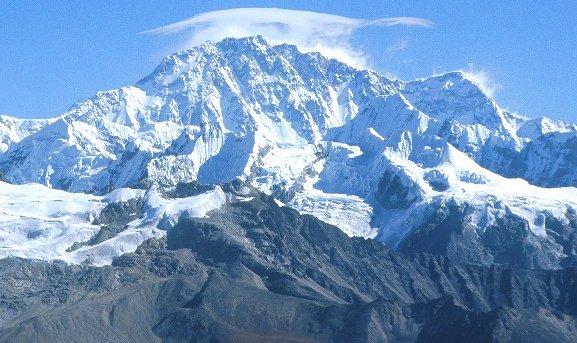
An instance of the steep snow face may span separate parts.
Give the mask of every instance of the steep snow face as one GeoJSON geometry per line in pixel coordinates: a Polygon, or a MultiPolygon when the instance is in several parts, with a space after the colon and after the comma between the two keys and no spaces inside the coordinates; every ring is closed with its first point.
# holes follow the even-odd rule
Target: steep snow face
{"type": "Polygon", "coordinates": [[[414,106],[436,120],[436,125],[431,126],[431,132],[445,139],[460,150],[475,158],[486,142],[491,136],[501,146],[517,150],[521,147],[522,143],[516,135],[516,124],[508,113],[504,111],[480,89],[470,76],[462,72],[453,72],[417,81],[399,84],[401,91],[414,106]]]}
{"type": "Polygon", "coordinates": [[[51,189],[38,184],[14,185],[0,182],[0,259],[9,256],[46,260],[61,260],[71,263],[89,263],[95,265],[110,264],[114,258],[122,254],[132,252],[145,240],[154,237],[161,237],[183,215],[194,217],[205,217],[209,211],[219,208],[226,202],[226,196],[219,187],[198,195],[184,198],[168,199],[161,197],[157,189],[153,187],[147,191],[126,189],[118,189],[105,196],[97,196],[51,189]],[[117,230],[116,234],[106,238],[106,232],[117,230]],[[115,213],[119,209],[126,212],[115,213]]]}
{"type": "Polygon", "coordinates": [[[523,147],[517,151],[497,145],[487,144],[479,161],[484,166],[506,177],[522,178],[534,185],[545,187],[556,187],[577,186],[577,161],[574,157],[577,150],[577,142],[575,138],[577,131],[577,125],[542,117],[535,119],[524,119],[517,131],[518,136],[523,140],[523,147]]]}
{"type": "Polygon", "coordinates": [[[498,107],[479,87],[466,73],[460,72],[449,73],[425,79],[399,84],[404,95],[417,107],[439,121],[455,120],[462,124],[468,125],[481,124],[491,130],[507,129],[509,124],[498,107]]]}
{"type": "Polygon", "coordinates": [[[577,125],[570,123],[564,122],[559,120],[555,120],[545,117],[539,117],[541,118],[532,119],[525,121],[521,127],[517,131],[517,136],[531,140],[535,139],[545,134],[555,132],[563,133],[568,132],[577,132],[577,125]]]}
{"type": "Polygon", "coordinates": [[[431,118],[413,107],[402,94],[398,93],[387,96],[374,98],[361,108],[357,116],[347,125],[332,130],[326,137],[327,140],[336,141],[360,146],[363,151],[376,150],[382,149],[386,145],[390,145],[394,140],[397,135],[404,131],[419,133],[424,133],[427,129],[431,118]]]}
{"type": "MultiPolygon", "coordinates": [[[[301,53],[293,45],[272,46],[259,36],[210,43],[166,57],[154,71],[135,85],[99,93],[94,97],[76,104],[69,111],[35,131],[13,138],[7,151],[0,156],[0,176],[11,183],[25,184],[33,181],[53,188],[104,195],[115,189],[127,187],[149,189],[153,185],[172,187],[181,182],[224,183],[238,178],[302,212],[339,226],[347,235],[375,237],[398,249],[429,252],[452,251],[458,256],[465,236],[479,254],[469,256],[471,261],[483,257],[483,262],[512,263],[512,257],[502,256],[509,247],[502,242],[524,242],[519,253],[526,260],[540,261],[536,265],[554,268],[569,260],[573,243],[558,239],[559,227],[573,233],[571,217],[576,201],[570,190],[541,190],[521,180],[506,180],[502,176],[521,177],[534,184],[549,186],[577,185],[577,162],[572,157],[577,143],[574,142],[575,126],[543,119],[529,120],[501,110],[466,73],[456,72],[411,82],[391,81],[371,71],[358,70],[315,53],[301,53]],[[460,217],[463,231],[456,233],[444,230],[444,224],[454,210],[460,217]],[[525,227],[514,239],[490,236],[496,232],[516,232],[515,227],[525,227]],[[447,239],[436,241],[434,251],[424,243],[432,232],[447,239]],[[539,251],[539,257],[532,256],[529,251],[539,251]],[[561,199],[554,195],[557,191],[565,196],[561,199]]],[[[157,217],[166,212],[163,207],[178,205],[151,205],[146,230],[137,225],[132,232],[139,237],[153,237],[165,223],[157,217]]],[[[94,253],[96,263],[103,263],[123,249],[133,248],[138,240],[126,238],[131,244],[105,248],[115,253],[94,253]]],[[[88,235],[92,224],[82,227],[88,235]]],[[[78,252],[95,248],[81,247],[78,252]]]]}
{"type": "Polygon", "coordinates": [[[528,143],[521,151],[519,155],[511,166],[508,174],[515,177],[521,177],[534,184],[546,187],[557,187],[567,185],[577,185],[577,131],[570,129],[565,130],[566,127],[559,132],[552,132],[539,136],[528,143]]]}
{"type": "Polygon", "coordinates": [[[16,143],[39,130],[54,120],[25,119],[19,119],[2,115],[0,115],[0,154],[4,153],[12,143],[16,143]]]}
{"type": "Polygon", "coordinates": [[[335,61],[328,61],[317,54],[302,55],[285,47],[282,54],[259,37],[240,40],[226,40],[216,45],[208,43],[194,50],[170,56],[148,77],[139,82],[138,86],[150,93],[160,94],[166,98],[166,102],[176,109],[178,120],[183,124],[204,125],[208,123],[226,133],[230,132],[239,137],[255,131],[265,137],[270,137],[282,144],[297,144],[318,141],[327,128],[344,124],[344,113],[349,113],[346,108],[336,113],[331,110],[338,107],[336,90],[355,77],[356,71],[335,61]],[[308,59],[311,67],[303,74],[292,63],[303,63],[302,59],[308,59]]]}

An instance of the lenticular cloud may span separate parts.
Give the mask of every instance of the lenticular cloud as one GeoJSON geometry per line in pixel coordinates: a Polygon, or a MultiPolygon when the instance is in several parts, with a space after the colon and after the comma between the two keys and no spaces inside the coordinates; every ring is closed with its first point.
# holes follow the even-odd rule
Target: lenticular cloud
{"type": "Polygon", "coordinates": [[[362,52],[356,51],[350,46],[350,37],[354,31],[360,28],[372,26],[388,27],[402,25],[424,27],[430,27],[433,23],[424,19],[413,17],[388,17],[373,19],[360,19],[314,12],[273,8],[239,8],[202,13],[186,20],[143,32],[158,36],[179,34],[183,36],[183,44],[178,48],[188,48],[202,43],[208,40],[219,41],[227,37],[237,38],[256,35],[261,35],[274,44],[283,43],[295,44],[304,51],[319,51],[328,57],[339,59],[354,66],[361,67],[365,66],[366,61],[362,52]]]}

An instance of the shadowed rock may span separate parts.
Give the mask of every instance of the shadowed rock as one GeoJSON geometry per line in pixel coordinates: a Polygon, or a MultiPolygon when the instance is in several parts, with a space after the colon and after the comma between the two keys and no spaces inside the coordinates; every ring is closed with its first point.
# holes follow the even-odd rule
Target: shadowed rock
{"type": "Polygon", "coordinates": [[[393,341],[418,342],[468,341],[472,342],[543,341],[571,342],[576,340],[577,328],[574,317],[577,313],[577,271],[573,269],[552,271],[520,270],[453,264],[445,258],[421,254],[408,256],[392,252],[376,241],[348,237],[338,229],[288,208],[277,206],[273,198],[261,195],[251,201],[233,203],[203,219],[182,218],[163,240],[148,240],[134,253],[121,256],[110,266],[98,268],[10,259],[0,260],[0,286],[2,290],[0,340],[13,342],[37,340],[39,336],[46,342],[227,342],[388,342],[393,341]]]}

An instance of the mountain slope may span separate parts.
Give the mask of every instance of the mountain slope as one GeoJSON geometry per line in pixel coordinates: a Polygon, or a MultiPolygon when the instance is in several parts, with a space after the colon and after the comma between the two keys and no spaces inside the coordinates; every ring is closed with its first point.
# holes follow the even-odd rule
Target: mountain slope
{"type": "Polygon", "coordinates": [[[11,145],[18,142],[49,124],[53,120],[24,119],[19,119],[7,116],[0,115],[0,154],[4,153],[8,148],[11,145]]]}
{"type": "Polygon", "coordinates": [[[224,205],[227,200],[225,195],[220,187],[205,187],[201,192],[193,193],[181,198],[169,199],[165,197],[163,190],[153,187],[146,191],[127,189],[118,189],[104,196],[97,196],[79,193],[68,193],[63,191],[50,189],[37,184],[15,185],[0,182],[0,258],[12,257],[29,258],[50,261],[63,261],[74,264],[109,265],[116,258],[124,253],[133,252],[146,239],[163,237],[165,232],[183,215],[202,218],[209,211],[224,205]]]}
{"type": "Polygon", "coordinates": [[[13,259],[1,260],[1,283],[7,300],[0,305],[3,314],[0,329],[1,340],[24,341],[42,335],[45,342],[100,341],[104,340],[153,342],[210,341],[270,342],[285,341],[383,342],[394,340],[425,342],[455,340],[507,342],[522,339],[529,342],[548,341],[569,342],[575,339],[575,316],[577,305],[573,285],[577,276],[574,269],[559,271],[514,271],[493,267],[456,266],[444,258],[421,255],[408,258],[389,251],[376,241],[348,237],[337,229],[309,216],[302,216],[292,209],[279,207],[273,198],[252,192],[253,200],[232,203],[212,213],[205,219],[181,218],[165,239],[148,241],[135,252],[116,259],[112,266],[98,268],[50,264],[13,259]],[[38,292],[38,299],[27,297],[28,292],[38,292]]]}
{"type": "Polygon", "coordinates": [[[507,176],[520,177],[525,179],[532,183],[546,187],[558,187],[566,185],[577,185],[577,174],[574,169],[577,162],[575,157],[577,152],[577,130],[566,131],[560,130],[546,133],[538,137],[527,143],[516,157],[507,172],[507,176]]]}

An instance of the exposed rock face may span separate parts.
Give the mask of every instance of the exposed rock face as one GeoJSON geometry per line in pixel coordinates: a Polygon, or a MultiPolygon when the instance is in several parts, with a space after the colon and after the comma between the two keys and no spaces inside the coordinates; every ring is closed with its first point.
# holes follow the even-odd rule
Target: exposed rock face
{"type": "Polygon", "coordinates": [[[387,342],[391,341],[424,342],[462,341],[483,342],[545,341],[568,342],[576,340],[577,295],[575,291],[576,269],[553,271],[517,270],[453,264],[445,258],[422,255],[406,257],[390,251],[376,241],[348,237],[338,229],[288,208],[278,206],[271,197],[259,196],[250,201],[233,203],[204,219],[182,218],[165,239],[148,241],[134,253],[121,256],[109,267],[86,267],[13,259],[1,260],[1,285],[3,290],[1,336],[2,341],[29,341],[41,336],[45,342],[100,342],[108,340],[119,342],[192,342],[221,341],[260,342],[312,341],[355,342],[387,342]]]}
{"type": "Polygon", "coordinates": [[[423,225],[410,232],[400,244],[398,250],[407,253],[422,252],[445,256],[456,262],[473,264],[490,265],[494,264],[507,266],[511,268],[554,269],[570,266],[575,268],[576,264],[575,256],[577,227],[574,213],[570,211],[566,213],[565,223],[560,223],[554,217],[545,215],[541,218],[543,225],[547,227],[547,236],[537,236],[533,234],[527,221],[511,212],[507,212],[481,231],[476,229],[470,219],[471,207],[453,202],[440,204],[423,225]]]}

